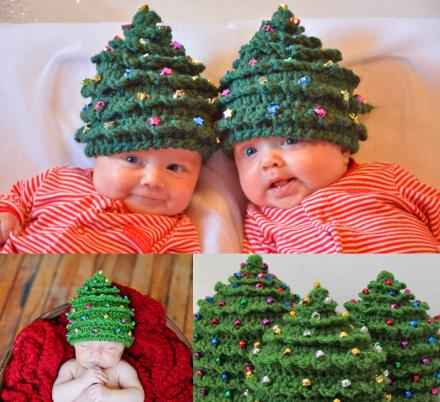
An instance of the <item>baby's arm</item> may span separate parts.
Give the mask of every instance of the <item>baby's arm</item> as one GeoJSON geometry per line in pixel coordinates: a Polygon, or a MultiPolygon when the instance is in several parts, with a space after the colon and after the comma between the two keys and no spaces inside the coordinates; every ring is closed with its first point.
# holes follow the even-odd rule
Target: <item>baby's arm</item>
{"type": "Polygon", "coordinates": [[[118,382],[121,389],[110,389],[101,384],[92,385],[87,391],[90,398],[93,402],[124,402],[128,401],[133,402],[143,402],[145,398],[143,388],[138,378],[136,370],[129,364],[121,359],[118,365],[118,382]]]}
{"type": "Polygon", "coordinates": [[[62,365],[57,378],[53,386],[52,393],[52,398],[54,402],[73,402],[79,398],[83,392],[93,384],[101,385],[109,381],[106,375],[100,368],[90,369],[86,370],[84,374],[77,378],[74,378],[74,376],[77,365],[76,360],[72,359],[62,365]]]}
{"type": "Polygon", "coordinates": [[[21,231],[21,227],[20,220],[13,213],[7,212],[0,212],[0,244],[5,243],[8,239],[11,232],[19,233],[21,231]]]}

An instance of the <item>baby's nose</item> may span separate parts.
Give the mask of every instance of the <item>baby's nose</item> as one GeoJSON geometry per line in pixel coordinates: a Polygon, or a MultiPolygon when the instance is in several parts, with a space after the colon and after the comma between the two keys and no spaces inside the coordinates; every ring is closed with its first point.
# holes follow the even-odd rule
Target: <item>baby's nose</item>
{"type": "Polygon", "coordinates": [[[150,187],[159,189],[163,187],[163,179],[161,171],[161,169],[156,167],[146,167],[144,171],[140,181],[141,185],[149,186],[150,187]]]}
{"type": "Polygon", "coordinates": [[[284,161],[280,154],[275,150],[266,150],[262,158],[262,168],[264,169],[268,169],[276,167],[281,167],[284,165],[284,161]]]}

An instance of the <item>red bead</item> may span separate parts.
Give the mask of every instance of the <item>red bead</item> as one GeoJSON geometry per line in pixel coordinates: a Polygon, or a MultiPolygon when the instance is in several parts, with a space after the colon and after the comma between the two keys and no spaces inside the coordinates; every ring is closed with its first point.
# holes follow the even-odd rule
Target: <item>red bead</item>
{"type": "Polygon", "coordinates": [[[387,320],[386,323],[388,326],[392,326],[394,324],[393,320],[387,320]]]}
{"type": "Polygon", "coordinates": [[[357,303],[356,299],[351,299],[351,303],[355,304],[356,303],[357,303]]]}
{"type": "Polygon", "coordinates": [[[277,290],[280,294],[281,292],[282,294],[283,290],[282,288],[278,288],[277,290]]]}
{"type": "Polygon", "coordinates": [[[416,382],[418,382],[420,380],[420,376],[418,375],[414,375],[413,377],[413,381],[416,382]]]}
{"type": "Polygon", "coordinates": [[[242,348],[243,348],[247,346],[247,342],[245,341],[239,341],[239,347],[242,348]]]}
{"type": "Polygon", "coordinates": [[[242,276],[243,274],[243,277],[248,278],[250,276],[249,272],[243,272],[242,276]]]}
{"type": "Polygon", "coordinates": [[[197,370],[197,376],[202,377],[204,374],[203,370],[197,370]]]}
{"type": "Polygon", "coordinates": [[[363,289],[362,293],[363,292],[365,294],[369,294],[369,290],[370,289],[367,288],[363,289]]]}
{"type": "Polygon", "coordinates": [[[385,284],[389,286],[393,285],[393,280],[391,279],[387,279],[389,280],[386,280],[385,284]]]}
{"type": "Polygon", "coordinates": [[[211,321],[211,325],[214,326],[218,325],[219,321],[217,319],[213,318],[211,321]]]}
{"type": "Polygon", "coordinates": [[[246,267],[246,265],[243,261],[240,266],[241,266],[242,269],[246,267]]]}

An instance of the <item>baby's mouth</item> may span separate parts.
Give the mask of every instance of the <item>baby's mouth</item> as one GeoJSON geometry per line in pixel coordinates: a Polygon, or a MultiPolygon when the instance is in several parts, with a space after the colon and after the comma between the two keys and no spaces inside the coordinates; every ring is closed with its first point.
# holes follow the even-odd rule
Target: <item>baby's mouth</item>
{"type": "Polygon", "coordinates": [[[283,188],[289,184],[290,182],[294,180],[294,178],[290,178],[286,179],[278,179],[271,182],[269,186],[269,189],[272,189],[279,190],[283,188]]]}

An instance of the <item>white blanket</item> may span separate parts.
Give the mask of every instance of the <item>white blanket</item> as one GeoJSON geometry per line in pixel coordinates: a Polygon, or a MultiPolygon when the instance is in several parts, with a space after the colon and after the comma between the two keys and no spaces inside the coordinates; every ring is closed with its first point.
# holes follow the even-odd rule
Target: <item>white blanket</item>
{"type": "MultiPolygon", "coordinates": [[[[396,162],[430,184],[440,189],[440,118],[440,40],[440,19],[396,19],[383,18],[379,19],[302,19],[307,34],[321,38],[324,47],[339,48],[344,58],[342,65],[353,69],[362,79],[359,90],[377,109],[362,119],[368,126],[369,139],[363,143],[356,159],[361,162],[372,161],[396,162]]],[[[115,34],[121,35],[120,23],[71,24],[0,24],[0,52],[3,61],[0,70],[0,191],[5,193],[18,178],[28,178],[51,166],[67,164],[79,166],[91,166],[91,162],[83,153],[83,147],[73,140],[73,133],[81,124],[79,113],[86,101],[80,94],[81,80],[96,73],[89,57],[100,51],[115,34]]],[[[205,167],[189,213],[201,232],[203,252],[240,252],[242,233],[242,214],[245,201],[239,187],[233,163],[219,153],[205,167]]],[[[172,26],[174,38],[185,45],[188,54],[207,65],[205,76],[217,82],[237,56],[240,46],[248,42],[260,25],[260,20],[231,22],[225,26],[214,27],[167,22],[172,26]]]]}

